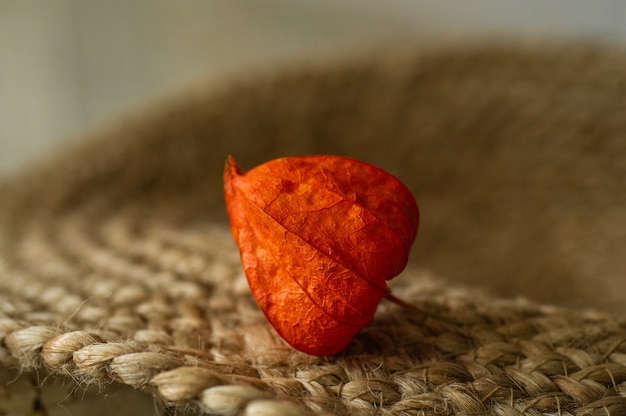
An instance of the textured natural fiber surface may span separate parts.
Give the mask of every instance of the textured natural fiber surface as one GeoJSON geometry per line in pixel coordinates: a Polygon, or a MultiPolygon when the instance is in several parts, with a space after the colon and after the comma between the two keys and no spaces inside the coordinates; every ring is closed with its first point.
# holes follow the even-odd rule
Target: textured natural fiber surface
{"type": "Polygon", "coordinates": [[[8,181],[0,189],[0,366],[61,375],[82,387],[117,382],[150,392],[171,408],[228,415],[293,414],[383,415],[400,414],[626,414],[626,327],[620,320],[625,313],[626,271],[626,54],[619,51],[570,48],[499,47],[388,54],[310,69],[303,68],[191,94],[97,135],[85,145],[8,181]],[[374,319],[339,356],[316,358],[292,351],[274,332],[255,305],[241,271],[237,252],[226,227],[220,178],[226,154],[233,154],[245,169],[276,156],[312,153],[346,154],[376,164],[399,176],[414,191],[422,210],[422,227],[409,270],[392,285],[395,294],[446,318],[434,319],[383,301],[374,319]],[[465,287],[464,282],[488,286],[498,297],[465,287]],[[520,294],[568,309],[509,298],[520,294]],[[613,315],[587,311],[589,306],[613,315]]]}

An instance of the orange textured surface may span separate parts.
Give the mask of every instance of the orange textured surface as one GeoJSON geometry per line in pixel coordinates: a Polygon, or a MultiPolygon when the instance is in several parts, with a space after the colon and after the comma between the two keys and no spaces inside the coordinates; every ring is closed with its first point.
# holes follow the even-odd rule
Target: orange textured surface
{"type": "Polygon", "coordinates": [[[397,179],[379,168],[350,158],[323,155],[281,158],[265,163],[242,175],[230,157],[225,168],[225,196],[233,235],[240,249],[242,264],[255,299],[271,323],[285,340],[296,349],[314,355],[330,355],[341,351],[357,332],[371,321],[379,301],[389,293],[386,282],[404,270],[418,227],[418,207],[409,190],[397,179]]]}

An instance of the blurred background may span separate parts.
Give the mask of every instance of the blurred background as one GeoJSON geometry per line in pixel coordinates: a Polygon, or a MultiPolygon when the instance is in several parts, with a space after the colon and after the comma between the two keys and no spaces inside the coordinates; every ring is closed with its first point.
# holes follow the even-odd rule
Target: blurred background
{"type": "Polygon", "coordinates": [[[455,39],[474,40],[513,38],[560,40],[575,38],[587,41],[622,43],[626,40],[626,2],[615,0],[576,0],[532,1],[477,0],[466,2],[447,0],[397,0],[383,4],[375,0],[247,0],[133,0],[0,0],[0,179],[52,149],[61,149],[88,129],[93,129],[119,117],[124,113],[202,82],[223,79],[231,75],[276,67],[294,61],[324,56],[340,56],[387,44],[426,43],[455,39]]]}

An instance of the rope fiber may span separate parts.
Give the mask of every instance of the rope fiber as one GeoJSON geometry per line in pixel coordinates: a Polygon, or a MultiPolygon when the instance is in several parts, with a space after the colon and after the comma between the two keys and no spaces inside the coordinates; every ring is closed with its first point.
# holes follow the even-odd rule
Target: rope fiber
{"type": "Polygon", "coordinates": [[[513,45],[379,53],[341,62],[298,67],[189,93],[92,135],[76,148],[65,150],[0,185],[0,366],[30,373],[44,370],[81,386],[121,383],[150,393],[172,409],[223,415],[519,415],[523,414],[626,415],[626,330],[623,321],[626,287],[626,53],[591,47],[536,47],[513,45]],[[374,319],[340,355],[314,358],[290,349],[276,334],[251,298],[227,224],[223,206],[221,176],[225,157],[232,153],[245,169],[278,156],[319,153],[344,154],[375,164],[398,176],[416,195],[423,219],[408,269],[390,284],[395,295],[423,310],[427,315],[383,300],[374,319]]]}

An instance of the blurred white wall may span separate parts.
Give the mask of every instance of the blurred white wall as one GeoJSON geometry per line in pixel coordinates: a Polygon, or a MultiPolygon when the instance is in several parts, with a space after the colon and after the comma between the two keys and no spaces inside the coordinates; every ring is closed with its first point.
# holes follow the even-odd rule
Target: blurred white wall
{"type": "Polygon", "coordinates": [[[114,119],[127,110],[213,77],[222,77],[232,72],[243,72],[312,56],[334,55],[387,42],[424,42],[439,38],[466,38],[524,37],[556,39],[570,38],[625,43],[626,36],[626,2],[618,0],[554,0],[550,1],[474,0],[470,2],[447,0],[396,0],[392,2],[373,0],[227,0],[0,0],[0,177],[17,169],[50,149],[58,149],[87,129],[114,119]]]}

